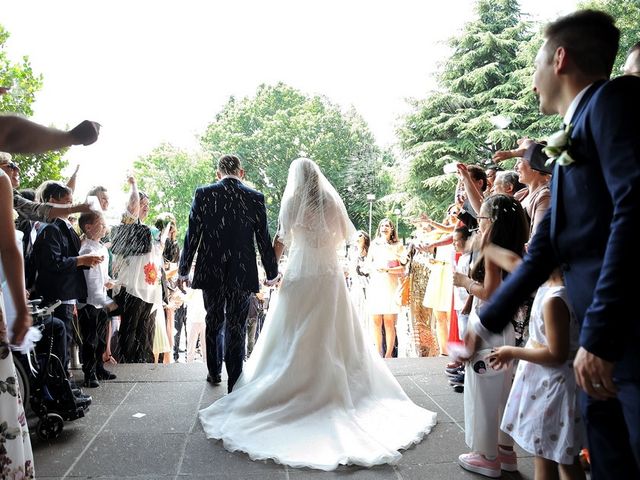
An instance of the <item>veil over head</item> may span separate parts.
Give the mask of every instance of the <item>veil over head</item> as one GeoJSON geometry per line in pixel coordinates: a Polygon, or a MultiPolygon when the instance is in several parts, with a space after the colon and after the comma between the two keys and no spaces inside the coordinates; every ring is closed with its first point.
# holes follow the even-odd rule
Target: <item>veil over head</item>
{"type": "Polygon", "coordinates": [[[338,193],[320,170],[319,166],[313,161],[307,158],[297,158],[290,165],[287,184],[282,198],[279,219],[278,237],[287,245],[291,245],[292,235],[295,230],[302,230],[307,237],[312,236],[321,245],[338,244],[349,239],[355,232],[355,228],[349,218],[344,203],[338,193]]]}

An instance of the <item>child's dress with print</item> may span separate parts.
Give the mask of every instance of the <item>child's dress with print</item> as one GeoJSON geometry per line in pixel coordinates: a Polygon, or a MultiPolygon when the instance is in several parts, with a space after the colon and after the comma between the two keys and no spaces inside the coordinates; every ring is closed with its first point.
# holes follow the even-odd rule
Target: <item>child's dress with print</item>
{"type": "Polygon", "coordinates": [[[560,366],[548,367],[521,360],[517,368],[513,386],[508,399],[501,425],[501,429],[510,435],[526,452],[563,464],[572,464],[575,457],[586,444],[583,422],[577,404],[577,387],[574,376],[573,359],[578,348],[579,326],[575,315],[570,306],[563,286],[542,286],[538,290],[532,306],[531,319],[529,326],[529,339],[525,348],[538,348],[548,346],[543,317],[543,306],[546,300],[552,297],[559,297],[566,303],[570,313],[570,357],[560,366]]]}

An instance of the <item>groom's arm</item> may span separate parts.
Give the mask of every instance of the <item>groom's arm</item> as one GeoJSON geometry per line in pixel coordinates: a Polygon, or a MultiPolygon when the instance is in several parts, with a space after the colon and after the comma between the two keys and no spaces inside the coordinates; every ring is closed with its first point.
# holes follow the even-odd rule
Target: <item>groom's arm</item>
{"type": "Polygon", "coordinates": [[[268,281],[274,279],[278,274],[278,265],[268,228],[265,203],[263,194],[259,193],[256,205],[257,213],[256,215],[255,238],[268,281]]]}
{"type": "Polygon", "coordinates": [[[600,227],[609,231],[603,262],[593,295],[593,299],[584,316],[580,334],[580,346],[595,355],[611,362],[618,360],[624,352],[624,344],[629,338],[619,332],[632,332],[635,327],[629,322],[635,317],[629,314],[634,308],[634,286],[625,279],[637,276],[636,262],[632,261],[637,255],[637,236],[634,232],[640,213],[640,116],[640,78],[625,76],[614,79],[603,87],[594,109],[590,126],[600,162],[600,166],[610,199],[601,199],[612,203],[611,223],[600,227]]]}
{"type": "Polygon", "coordinates": [[[189,217],[189,223],[188,228],[185,234],[184,243],[180,259],[178,272],[181,278],[188,278],[192,263],[202,236],[202,227],[201,223],[203,217],[201,211],[201,195],[202,189],[196,189],[189,217]]]}

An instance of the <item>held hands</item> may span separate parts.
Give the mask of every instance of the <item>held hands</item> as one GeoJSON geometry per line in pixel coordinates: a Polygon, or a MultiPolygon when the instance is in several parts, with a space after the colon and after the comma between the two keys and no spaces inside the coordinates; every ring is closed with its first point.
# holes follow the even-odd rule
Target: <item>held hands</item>
{"type": "Polygon", "coordinates": [[[614,364],[595,355],[580,347],[576,355],[574,362],[574,372],[577,384],[582,389],[590,396],[598,400],[605,400],[615,398],[617,394],[617,388],[613,382],[613,374],[614,364]]]}
{"type": "Polygon", "coordinates": [[[279,285],[283,277],[282,273],[280,271],[277,276],[274,278],[270,280],[266,279],[263,284],[268,287],[273,287],[279,285]]]}
{"type": "Polygon", "coordinates": [[[187,287],[191,287],[191,281],[187,278],[179,278],[177,281],[177,288],[184,294],[186,294],[185,286],[187,287]]]}

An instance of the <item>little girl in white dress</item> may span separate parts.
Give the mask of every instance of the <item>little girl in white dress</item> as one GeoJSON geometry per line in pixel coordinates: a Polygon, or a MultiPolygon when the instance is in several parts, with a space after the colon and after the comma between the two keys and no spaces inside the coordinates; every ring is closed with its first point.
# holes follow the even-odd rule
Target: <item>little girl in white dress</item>
{"type": "Polygon", "coordinates": [[[500,429],[508,434],[525,450],[535,455],[536,479],[542,471],[552,470],[563,472],[562,478],[584,479],[584,473],[577,460],[580,449],[586,445],[584,427],[577,403],[577,389],[573,369],[573,359],[578,348],[579,326],[575,315],[569,304],[560,272],[556,270],[545,285],[539,288],[533,303],[529,328],[529,339],[525,347],[498,347],[490,358],[491,365],[498,367],[512,360],[519,360],[513,385],[506,406],[500,429]]]}

